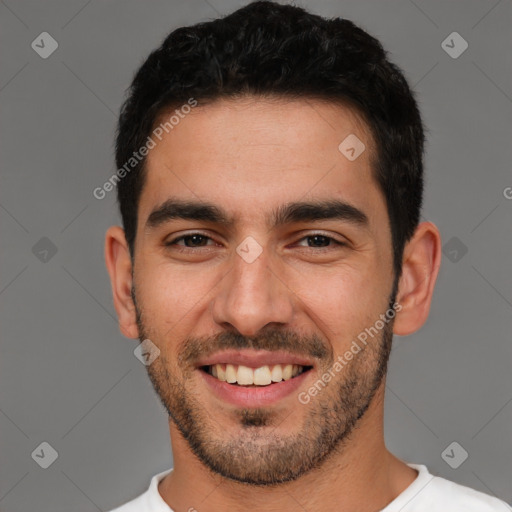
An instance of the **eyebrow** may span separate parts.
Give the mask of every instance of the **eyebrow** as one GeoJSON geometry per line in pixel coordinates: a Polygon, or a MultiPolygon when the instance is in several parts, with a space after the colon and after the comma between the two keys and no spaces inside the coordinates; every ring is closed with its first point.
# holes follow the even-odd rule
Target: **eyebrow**
{"type": "MultiPolygon", "coordinates": [[[[326,200],[316,200],[305,202],[292,202],[280,206],[267,217],[267,224],[271,229],[284,225],[303,222],[308,222],[324,220],[336,220],[348,222],[364,228],[368,228],[369,222],[368,217],[363,211],[352,205],[340,200],[330,199],[326,200]]],[[[146,222],[146,229],[152,230],[158,228],[163,224],[175,219],[201,221],[231,227],[235,224],[235,220],[231,217],[221,208],[216,205],[205,202],[185,200],[176,198],[170,198],[152,210],[146,222]]]]}

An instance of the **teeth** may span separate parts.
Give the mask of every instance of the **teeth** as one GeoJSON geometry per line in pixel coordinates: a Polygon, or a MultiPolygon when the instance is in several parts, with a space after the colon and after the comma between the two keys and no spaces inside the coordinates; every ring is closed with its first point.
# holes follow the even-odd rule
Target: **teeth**
{"type": "Polygon", "coordinates": [[[220,365],[213,365],[212,368],[216,368],[217,373],[217,377],[220,381],[224,381],[225,382],[227,380],[226,375],[226,369],[224,369],[222,365],[218,364],[220,365]]]}
{"type": "Polygon", "coordinates": [[[271,376],[272,382],[278,382],[282,381],[282,369],[281,365],[274,365],[272,369],[271,376]]]}
{"type": "Polygon", "coordinates": [[[283,375],[282,375],[284,380],[288,380],[293,377],[292,376],[293,369],[293,365],[286,365],[283,369],[283,375]]]}
{"type": "Polygon", "coordinates": [[[251,368],[240,365],[238,366],[237,379],[237,383],[241,385],[252,385],[254,381],[254,372],[251,368]]]}
{"type": "Polygon", "coordinates": [[[216,364],[209,367],[211,375],[221,381],[231,383],[231,384],[264,386],[269,385],[273,382],[280,382],[283,380],[288,380],[300,374],[304,371],[304,367],[290,364],[286,365],[276,365],[270,366],[266,365],[255,369],[241,365],[223,364],[216,364]]]}
{"type": "Polygon", "coordinates": [[[237,372],[234,366],[230,364],[226,364],[226,381],[229,383],[236,383],[237,381],[237,372]]]}
{"type": "Polygon", "coordinates": [[[267,385],[271,384],[272,381],[271,374],[270,370],[268,366],[265,366],[258,368],[253,371],[254,377],[254,384],[257,385],[267,385]]]}

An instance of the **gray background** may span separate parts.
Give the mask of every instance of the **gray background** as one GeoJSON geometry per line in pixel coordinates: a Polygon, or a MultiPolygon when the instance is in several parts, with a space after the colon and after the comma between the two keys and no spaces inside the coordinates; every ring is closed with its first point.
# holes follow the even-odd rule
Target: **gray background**
{"type": "MultiPolygon", "coordinates": [[[[110,224],[119,223],[113,192],[100,202],[91,193],[114,172],[113,137],[118,109],[136,68],[172,29],[229,13],[243,3],[235,0],[147,1],[4,1],[0,2],[2,74],[0,80],[2,163],[0,217],[2,233],[0,286],[1,318],[0,396],[0,511],[106,511],[145,491],[153,474],[172,466],[167,419],[141,363],[132,355],[138,341],[123,338],[118,329],[103,254],[104,232],[110,224]],[[60,44],[48,59],[41,58],[30,45],[45,30],[60,44]],[[31,454],[45,441],[59,453],[49,469],[42,469],[31,454]]],[[[387,447],[406,461],[425,464],[434,473],[512,502],[512,384],[511,380],[512,246],[512,202],[503,194],[512,184],[511,1],[297,1],[320,15],[348,17],[379,38],[415,88],[429,134],[426,162],[427,184],[423,217],[436,223],[441,230],[445,252],[429,321],[416,335],[395,339],[388,380],[385,423],[387,447]],[[457,469],[452,469],[440,454],[455,440],[470,454],[457,469]],[[468,42],[469,48],[455,60],[440,45],[455,30],[468,42]]],[[[451,460],[461,458],[461,448],[455,447],[451,460]]]]}

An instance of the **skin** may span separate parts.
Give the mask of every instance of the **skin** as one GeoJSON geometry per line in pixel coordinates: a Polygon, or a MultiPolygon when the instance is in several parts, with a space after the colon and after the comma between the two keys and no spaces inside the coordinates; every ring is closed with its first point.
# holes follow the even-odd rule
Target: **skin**
{"type": "MultiPolygon", "coordinates": [[[[147,371],[163,404],[176,418],[168,418],[175,468],[159,485],[159,492],[173,510],[208,512],[218,510],[335,510],[373,512],[382,509],[414,481],[418,473],[386,449],[383,428],[385,378],[377,379],[378,365],[387,362],[385,328],[306,406],[297,401],[297,393],[307,390],[360,333],[373,324],[388,307],[393,281],[391,233],[384,196],[373,178],[369,159],[376,149],[365,123],[349,108],[316,100],[292,101],[250,98],[222,100],[193,109],[148,155],[146,182],[140,198],[133,269],[123,230],[116,225],[107,230],[105,254],[121,331],[127,338],[150,339],[160,350],[160,355],[147,371]],[[220,347],[217,336],[226,334],[229,344],[237,334],[257,348],[276,338],[311,353],[314,338],[326,349],[297,391],[263,410],[244,411],[213,396],[187,357],[187,347],[220,347]],[[325,220],[269,228],[265,217],[278,206],[295,200],[342,199],[363,211],[370,220],[366,229],[349,221],[325,220]],[[277,439],[290,447],[299,439],[303,441],[284,454],[305,460],[304,472],[287,476],[287,482],[267,486],[238,482],[199,457],[182,432],[194,427],[208,454],[209,440],[218,450],[209,452],[221,467],[247,480],[263,477],[276,461],[277,439]],[[170,197],[211,202],[226,210],[236,223],[230,228],[203,221],[173,220],[152,230],[144,226],[152,210],[170,197]],[[348,425],[357,411],[365,412],[346,433],[326,448],[326,452],[313,463],[315,435],[322,425],[335,431],[348,425]],[[212,240],[189,248],[190,253],[179,253],[179,246],[164,247],[164,242],[198,231],[212,240]],[[337,148],[349,134],[356,134],[367,148],[355,161],[349,161],[337,148]],[[249,235],[264,249],[256,260],[248,264],[234,250],[249,235]],[[318,233],[348,243],[344,246],[317,247],[305,237],[318,233]],[[362,386],[350,392],[342,386],[352,378],[362,386]],[[185,401],[193,406],[193,414],[179,416],[185,401]],[[232,464],[223,466],[228,454],[232,464]],[[249,420],[262,419],[260,426],[249,420]],[[187,416],[193,425],[184,425],[187,416]]],[[[418,330],[427,318],[440,263],[440,234],[432,222],[421,223],[405,247],[396,301],[401,307],[388,331],[405,336],[418,330]]]]}

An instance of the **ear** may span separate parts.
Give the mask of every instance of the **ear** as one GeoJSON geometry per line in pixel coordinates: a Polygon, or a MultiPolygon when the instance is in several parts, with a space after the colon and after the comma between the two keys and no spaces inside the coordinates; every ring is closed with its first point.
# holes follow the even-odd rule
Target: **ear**
{"type": "Polygon", "coordinates": [[[419,224],[412,238],[405,246],[402,261],[402,274],[400,278],[396,302],[402,307],[397,308],[398,313],[395,320],[393,332],[398,335],[408,335],[420,329],[427,319],[430,308],[431,300],[441,261],[441,239],[439,231],[435,225],[430,222],[424,222],[419,224]]]}
{"type": "Polygon", "coordinates": [[[124,230],[118,226],[112,226],[106,231],[105,246],[105,257],[107,269],[110,276],[114,304],[118,317],[120,330],[122,334],[129,338],[138,338],[138,330],[136,320],[136,313],[131,294],[132,284],[132,265],[128,245],[126,241],[124,230]]]}

